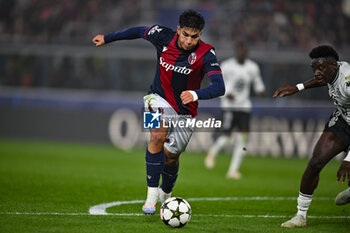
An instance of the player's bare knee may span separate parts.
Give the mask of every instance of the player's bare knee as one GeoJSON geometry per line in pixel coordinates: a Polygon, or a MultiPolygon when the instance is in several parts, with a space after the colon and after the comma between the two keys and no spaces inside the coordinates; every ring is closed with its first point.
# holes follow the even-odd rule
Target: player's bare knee
{"type": "Polygon", "coordinates": [[[176,159],[177,158],[172,158],[167,160],[166,159],[165,165],[172,167],[175,167],[178,163],[178,158],[176,159]]]}
{"type": "Polygon", "coordinates": [[[311,159],[308,165],[308,169],[307,167],[308,172],[314,175],[318,175],[321,171],[325,165],[325,162],[323,160],[316,158],[312,158],[314,159],[311,159]]]}
{"type": "Polygon", "coordinates": [[[171,154],[166,154],[165,160],[165,164],[168,166],[175,167],[178,163],[179,159],[179,155],[171,154]]]}

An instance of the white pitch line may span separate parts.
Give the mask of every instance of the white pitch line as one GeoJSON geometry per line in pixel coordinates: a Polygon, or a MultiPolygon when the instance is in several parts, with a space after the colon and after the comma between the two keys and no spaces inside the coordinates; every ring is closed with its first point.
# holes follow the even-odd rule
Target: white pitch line
{"type": "MultiPolygon", "coordinates": [[[[258,200],[256,201],[265,200],[297,200],[297,197],[205,197],[201,198],[189,198],[185,200],[192,201],[228,201],[232,200],[236,201],[249,200],[258,200]]],[[[313,200],[332,200],[332,198],[326,197],[314,197],[313,200]]]]}
{"type": "MultiPolygon", "coordinates": [[[[187,198],[185,199],[192,202],[195,201],[232,201],[251,200],[258,200],[256,201],[265,200],[295,200],[298,198],[294,197],[262,197],[256,196],[258,197],[214,197],[192,198],[187,198]]],[[[128,204],[133,204],[142,203],[145,201],[143,200],[134,200],[130,201],[117,201],[108,203],[104,203],[90,207],[89,212],[92,215],[106,215],[108,214],[106,210],[106,209],[114,206],[118,206],[128,204]]],[[[325,197],[314,197],[313,200],[332,200],[331,198],[325,197]]]]}
{"type": "Polygon", "coordinates": [[[110,207],[123,205],[126,204],[131,204],[142,203],[145,201],[143,200],[134,200],[132,201],[118,201],[114,202],[106,203],[101,204],[90,207],[89,212],[92,215],[104,215],[108,214],[106,211],[106,209],[110,207]]]}
{"type": "Polygon", "coordinates": [[[52,215],[69,216],[76,216],[91,215],[88,213],[66,213],[48,212],[0,212],[0,215],[52,215]]]}
{"type": "MultiPolygon", "coordinates": [[[[67,213],[49,212],[0,212],[0,215],[50,215],[69,216],[91,216],[91,214],[89,213],[67,213]]],[[[142,213],[108,213],[104,215],[119,216],[146,216],[142,213]]]]}
{"type": "MultiPolygon", "coordinates": [[[[43,212],[39,213],[33,212],[0,212],[0,215],[49,215],[72,216],[81,216],[96,215],[119,216],[145,216],[141,213],[107,213],[106,209],[114,206],[118,206],[128,204],[134,204],[143,203],[145,200],[133,200],[131,201],[118,201],[107,203],[105,203],[93,206],[89,209],[89,213],[69,213],[47,212],[43,212]]],[[[193,202],[194,201],[230,201],[253,200],[259,201],[264,200],[296,200],[296,197],[204,197],[202,198],[187,198],[186,200],[193,202]]],[[[213,217],[246,218],[288,218],[292,216],[285,216],[263,215],[237,215],[223,214],[219,215],[211,214],[193,214],[193,216],[206,217],[213,217]]],[[[308,218],[325,219],[350,219],[350,216],[308,216],[308,218]]],[[[314,200],[332,200],[332,198],[326,197],[315,197],[314,200]]]]}
{"type": "MultiPolygon", "coordinates": [[[[223,218],[221,217],[228,218],[289,218],[293,216],[291,216],[259,215],[238,215],[222,214],[218,215],[212,214],[193,214],[194,217],[198,216],[199,217],[206,217],[223,218]]],[[[0,212],[0,215],[48,215],[69,216],[92,216],[91,214],[87,213],[70,213],[44,212],[38,213],[32,212],[34,213],[28,212],[0,212]]],[[[140,213],[108,213],[103,216],[122,216],[126,217],[133,216],[145,216],[144,214],[140,213]]],[[[350,216],[308,216],[308,218],[321,219],[350,219],[350,216]]]]}
{"type": "MultiPolygon", "coordinates": [[[[220,215],[206,214],[197,214],[193,216],[208,217],[226,217],[235,218],[239,217],[246,218],[289,218],[293,216],[283,216],[265,215],[236,215],[224,214],[220,215]]],[[[350,216],[307,216],[307,218],[322,219],[350,219],[350,216]]]]}

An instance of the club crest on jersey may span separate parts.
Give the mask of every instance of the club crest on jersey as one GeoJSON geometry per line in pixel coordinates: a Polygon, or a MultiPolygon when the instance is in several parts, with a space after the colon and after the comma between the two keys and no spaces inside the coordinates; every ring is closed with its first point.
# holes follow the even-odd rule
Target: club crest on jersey
{"type": "Polygon", "coordinates": [[[188,59],[188,63],[191,65],[195,63],[196,59],[197,58],[195,53],[193,52],[189,55],[188,59]]]}

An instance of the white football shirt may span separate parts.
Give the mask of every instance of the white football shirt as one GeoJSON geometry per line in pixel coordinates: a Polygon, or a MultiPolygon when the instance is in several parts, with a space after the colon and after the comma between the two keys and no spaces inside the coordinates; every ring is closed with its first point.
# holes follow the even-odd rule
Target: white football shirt
{"type": "Polygon", "coordinates": [[[250,59],[245,60],[244,64],[239,64],[235,58],[230,58],[222,62],[221,67],[226,89],[225,95],[221,97],[221,104],[222,108],[234,108],[234,110],[241,111],[250,112],[252,105],[250,97],[250,89],[252,85],[254,90],[257,93],[266,91],[260,74],[260,70],[258,64],[250,59]],[[225,97],[229,94],[232,94],[234,97],[233,101],[225,97]]]}
{"type": "Polygon", "coordinates": [[[330,97],[333,99],[334,103],[337,107],[341,113],[341,115],[346,122],[350,125],[350,67],[349,63],[345,62],[341,61],[343,62],[338,62],[339,67],[339,71],[335,79],[332,84],[328,84],[329,92],[330,97]]]}

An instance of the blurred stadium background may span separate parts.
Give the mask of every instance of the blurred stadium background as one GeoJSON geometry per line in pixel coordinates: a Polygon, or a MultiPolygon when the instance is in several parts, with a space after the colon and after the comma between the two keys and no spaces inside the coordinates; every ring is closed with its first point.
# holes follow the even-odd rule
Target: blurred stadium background
{"type": "MultiPolygon", "coordinates": [[[[260,0],[234,0],[230,1],[188,0],[62,0],[0,0],[0,138],[6,138],[98,143],[110,143],[123,148],[143,147],[147,142],[147,133],[142,132],[140,119],[142,107],[142,99],[153,79],[156,62],[154,49],[150,43],[140,40],[117,42],[101,48],[95,48],[90,39],[98,33],[104,34],[133,26],[159,24],[175,28],[180,13],[185,9],[192,8],[202,13],[206,19],[203,40],[214,45],[220,62],[233,54],[233,42],[238,39],[245,39],[250,49],[250,57],[259,63],[267,90],[267,98],[254,100],[253,122],[254,128],[248,149],[251,154],[306,157],[311,154],[312,147],[333,108],[325,87],[307,91],[286,99],[273,100],[271,96],[279,86],[301,82],[312,77],[309,65],[308,53],[313,46],[326,43],[338,48],[341,60],[350,60],[350,30],[350,0],[308,0],[304,1],[260,0]]],[[[189,150],[206,151],[212,140],[212,133],[198,133],[191,139],[189,150]]],[[[218,100],[200,102],[200,106],[208,109],[218,105],[218,100]]],[[[204,114],[212,113],[204,110],[204,114]]]]}

